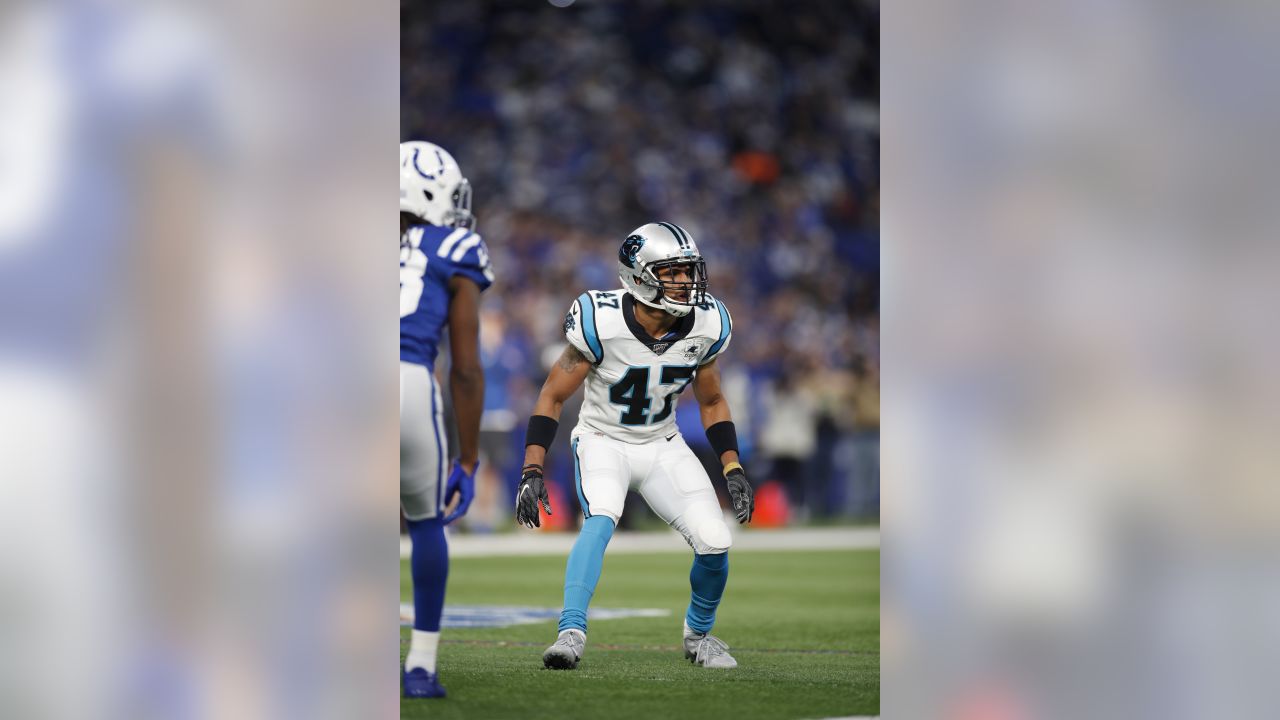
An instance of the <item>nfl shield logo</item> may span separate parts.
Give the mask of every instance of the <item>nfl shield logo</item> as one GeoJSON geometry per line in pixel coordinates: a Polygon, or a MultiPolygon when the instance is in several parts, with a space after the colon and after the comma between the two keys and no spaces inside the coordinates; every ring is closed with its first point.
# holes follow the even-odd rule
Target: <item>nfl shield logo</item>
{"type": "Polygon", "coordinates": [[[661,343],[656,343],[651,346],[653,351],[657,354],[661,354],[665,352],[668,347],[670,346],[670,342],[659,342],[661,343]]]}

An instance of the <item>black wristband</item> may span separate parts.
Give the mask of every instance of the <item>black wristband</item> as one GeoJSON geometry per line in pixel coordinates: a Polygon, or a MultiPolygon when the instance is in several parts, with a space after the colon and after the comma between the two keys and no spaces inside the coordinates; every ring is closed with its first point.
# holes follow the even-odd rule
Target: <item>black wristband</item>
{"type": "Polygon", "coordinates": [[[738,452],[738,446],[735,424],[731,421],[722,421],[707,428],[706,433],[707,438],[718,459],[726,452],[731,451],[738,452]]]}
{"type": "Polygon", "coordinates": [[[537,445],[546,449],[552,444],[558,429],[558,421],[544,415],[534,415],[530,417],[526,434],[526,446],[537,445]]]}

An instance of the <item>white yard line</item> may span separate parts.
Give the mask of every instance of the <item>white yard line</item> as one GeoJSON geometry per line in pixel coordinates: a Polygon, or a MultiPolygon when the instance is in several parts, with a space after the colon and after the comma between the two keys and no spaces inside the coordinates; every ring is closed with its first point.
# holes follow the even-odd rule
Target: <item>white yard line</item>
{"type": "MultiPolygon", "coordinates": [[[[787,551],[849,549],[877,549],[880,545],[880,528],[857,527],[853,528],[809,528],[735,531],[733,549],[787,551]]],[[[550,533],[519,530],[513,533],[481,535],[458,534],[450,533],[449,541],[450,556],[457,557],[567,555],[578,534],[567,532],[550,533]]],[[[613,535],[608,548],[610,554],[669,552],[689,552],[689,547],[676,531],[642,532],[623,532],[613,535]]],[[[401,538],[401,558],[409,558],[410,544],[408,538],[401,538]]]]}

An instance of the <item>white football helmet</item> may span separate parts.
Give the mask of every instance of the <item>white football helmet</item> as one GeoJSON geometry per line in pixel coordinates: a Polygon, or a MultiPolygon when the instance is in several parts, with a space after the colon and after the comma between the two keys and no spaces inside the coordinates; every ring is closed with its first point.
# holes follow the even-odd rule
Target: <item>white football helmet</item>
{"type": "Polygon", "coordinates": [[[454,158],[442,148],[432,143],[420,141],[400,143],[400,210],[414,215],[429,223],[443,227],[474,227],[474,217],[471,212],[471,188],[454,158]]]}
{"type": "Polygon", "coordinates": [[[662,309],[676,316],[686,316],[694,306],[705,304],[707,281],[705,262],[692,239],[684,229],[672,223],[660,222],[646,224],[632,231],[624,241],[619,251],[619,277],[626,289],[639,301],[651,307],[662,309]],[[658,279],[657,270],[674,266],[687,266],[689,280],[684,282],[665,281],[658,279]],[[685,296],[682,300],[672,296],[685,296]]]}

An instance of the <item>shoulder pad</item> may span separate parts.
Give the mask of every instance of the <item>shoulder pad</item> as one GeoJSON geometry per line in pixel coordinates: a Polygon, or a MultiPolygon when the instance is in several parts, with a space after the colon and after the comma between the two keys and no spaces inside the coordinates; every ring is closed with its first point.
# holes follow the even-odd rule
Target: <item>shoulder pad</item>
{"type": "Polygon", "coordinates": [[[725,305],[712,296],[707,295],[707,308],[699,307],[700,312],[705,313],[706,330],[708,336],[714,338],[714,342],[709,347],[699,364],[705,364],[713,360],[726,350],[730,341],[732,333],[732,319],[725,305]]]}
{"type": "MultiPolygon", "coordinates": [[[[483,291],[495,280],[487,248],[480,234],[463,228],[436,228],[447,233],[440,236],[438,244],[433,252],[427,252],[431,262],[444,265],[446,276],[462,275],[476,282],[483,291]]],[[[424,246],[428,245],[424,239],[424,246]]]]}
{"type": "Polygon", "coordinates": [[[564,320],[564,329],[567,340],[594,364],[601,363],[604,352],[600,334],[597,304],[597,291],[589,291],[581,294],[573,303],[564,320]]]}

